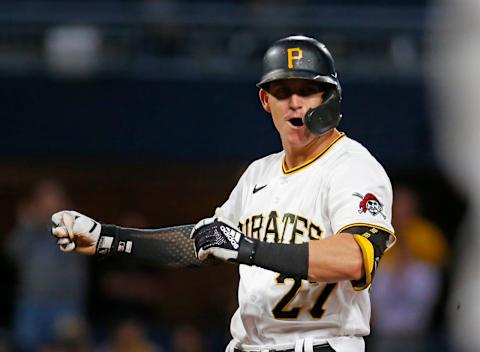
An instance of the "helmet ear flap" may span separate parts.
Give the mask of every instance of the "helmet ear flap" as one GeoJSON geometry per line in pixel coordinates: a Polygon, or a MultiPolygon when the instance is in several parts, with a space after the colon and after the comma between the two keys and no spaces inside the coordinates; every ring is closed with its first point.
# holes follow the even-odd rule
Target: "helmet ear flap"
{"type": "Polygon", "coordinates": [[[303,119],[306,126],[311,132],[317,135],[322,135],[326,133],[330,130],[338,126],[342,117],[340,110],[341,94],[338,88],[336,87],[329,90],[325,93],[324,101],[317,107],[308,110],[303,119]]]}

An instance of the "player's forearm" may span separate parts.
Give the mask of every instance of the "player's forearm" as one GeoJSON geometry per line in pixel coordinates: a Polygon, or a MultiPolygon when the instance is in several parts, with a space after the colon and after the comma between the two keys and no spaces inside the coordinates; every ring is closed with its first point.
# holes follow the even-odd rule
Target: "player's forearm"
{"type": "Polygon", "coordinates": [[[125,228],[113,225],[102,225],[101,235],[97,247],[98,254],[118,255],[127,256],[149,262],[153,264],[162,266],[185,267],[196,266],[201,265],[200,261],[196,258],[193,241],[188,237],[194,225],[184,225],[172,227],[155,229],[145,229],[125,228]],[[111,246],[107,245],[108,249],[103,251],[102,244],[111,241],[111,246]]]}
{"type": "Polygon", "coordinates": [[[312,241],[302,244],[290,244],[268,243],[250,239],[241,242],[238,259],[240,263],[262,267],[289,276],[321,282],[336,282],[346,280],[360,280],[364,274],[363,257],[360,249],[352,235],[348,234],[340,234],[324,240],[312,241]]]}
{"type": "Polygon", "coordinates": [[[210,218],[203,220],[196,225],[192,233],[198,258],[202,260],[210,255],[226,261],[256,266],[283,274],[287,276],[302,279],[308,279],[321,282],[334,282],[346,280],[360,280],[364,275],[363,262],[364,258],[362,252],[353,235],[344,233],[324,239],[301,244],[289,244],[265,242],[247,237],[231,223],[226,220],[222,221],[217,218],[210,218]]]}
{"type": "Polygon", "coordinates": [[[340,234],[321,240],[309,241],[309,254],[308,279],[320,282],[336,282],[346,280],[360,280],[364,275],[364,269],[362,253],[358,245],[352,235],[348,234],[340,234]]]}
{"type": "Polygon", "coordinates": [[[303,279],[307,279],[308,269],[308,260],[309,252],[307,243],[299,244],[268,243],[253,239],[245,239],[240,245],[238,256],[238,262],[242,264],[254,265],[283,274],[289,277],[293,277],[303,279]]]}

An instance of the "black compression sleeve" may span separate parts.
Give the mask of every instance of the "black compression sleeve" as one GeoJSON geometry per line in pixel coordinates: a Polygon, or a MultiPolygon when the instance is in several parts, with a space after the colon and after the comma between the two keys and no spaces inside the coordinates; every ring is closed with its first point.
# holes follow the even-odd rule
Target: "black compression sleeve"
{"type": "Polygon", "coordinates": [[[109,254],[128,255],[161,266],[186,267],[215,263],[219,261],[210,259],[204,262],[200,262],[196,257],[194,247],[194,241],[190,239],[190,233],[194,225],[185,225],[156,229],[146,229],[124,228],[113,225],[102,224],[101,236],[99,242],[105,237],[113,237],[113,242],[109,254]]]}
{"type": "Polygon", "coordinates": [[[309,247],[308,243],[298,244],[292,244],[270,243],[262,242],[256,239],[244,238],[240,244],[238,256],[238,262],[242,264],[254,265],[296,278],[307,279],[308,275],[309,247]]]}

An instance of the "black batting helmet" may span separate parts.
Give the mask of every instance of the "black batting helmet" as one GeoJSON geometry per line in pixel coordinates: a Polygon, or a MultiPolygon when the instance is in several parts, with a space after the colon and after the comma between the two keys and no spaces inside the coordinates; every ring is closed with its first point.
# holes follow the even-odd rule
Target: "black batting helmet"
{"type": "Polygon", "coordinates": [[[273,81],[287,79],[304,79],[314,81],[327,87],[323,103],[318,107],[314,109],[310,109],[304,117],[304,121],[307,127],[313,132],[320,135],[337,126],[341,118],[340,108],[341,96],[341,88],[336,72],[333,58],[325,45],[313,38],[300,35],[294,35],[279,40],[269,47],[263,58],[263,72],[261,80],[256,86],[268,90],[268,84],[273,81]]]}

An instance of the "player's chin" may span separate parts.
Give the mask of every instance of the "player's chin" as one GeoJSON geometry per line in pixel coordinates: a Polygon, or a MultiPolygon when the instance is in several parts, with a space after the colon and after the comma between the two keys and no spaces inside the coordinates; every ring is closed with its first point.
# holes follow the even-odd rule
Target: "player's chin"
{"type": "Polygon", "coordinates": [[[304,126],[298,126],[286,125],[284,129],[283,128],[283,133],[285,138],[292,142],[297,142],[303,140],[308,137],[308,131],[306,127],[304,126]]]}
{"type": "Polygon", "coordinates": [[[301,145],[307,143],[312,138],[312,134],[311,133],[306,127],[307,126],[302,126],[298,127],[288,127],[285,132],[285,139],[288,140],[289,144],[297,145],[301,145]]]}

